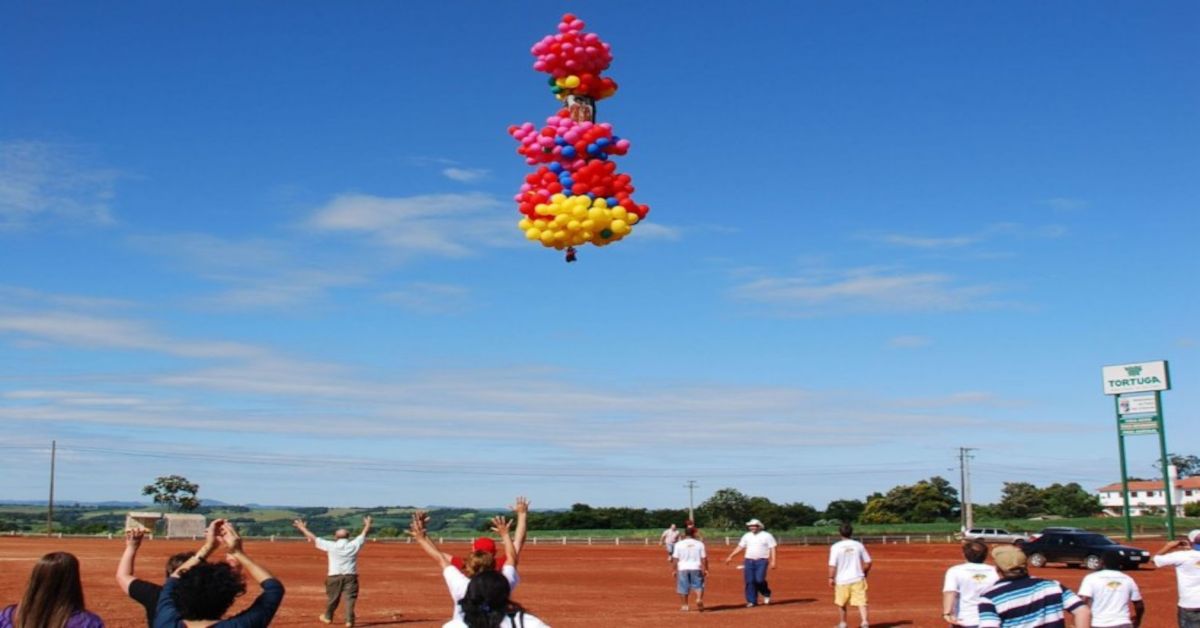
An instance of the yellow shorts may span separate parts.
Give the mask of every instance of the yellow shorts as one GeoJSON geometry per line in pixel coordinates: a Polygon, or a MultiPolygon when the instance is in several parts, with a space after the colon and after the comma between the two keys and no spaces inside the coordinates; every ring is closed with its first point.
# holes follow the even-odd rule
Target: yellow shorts
{"type": "Polygon", "coordinates": [[[835,598],[834,602],[836,606],[846,606],[847,601],[854,606],[863,606],[867,605],[867,596],[866,594],[868,587],[866,579],[849,584],[835,586],[835,598]]]}

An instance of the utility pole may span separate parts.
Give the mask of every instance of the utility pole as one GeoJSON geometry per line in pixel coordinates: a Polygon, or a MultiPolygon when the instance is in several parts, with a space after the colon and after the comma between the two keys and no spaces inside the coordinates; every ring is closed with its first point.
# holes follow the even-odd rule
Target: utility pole
{"type": "Polygon", "coordinates": [[[697,482],[694,480],[689,480],[685,486],[689,491],[689,520],[695,524],[694,509],[694,490],[697,486],[697,482]]]}
{"type": "Polygon", "coordinates": [[[973,528],[973,518],[969,464],[969,460],[973,457],[968,453],[977,449],[975,448],[959,447],[960,477],[960,513],[963,531],[973,528]]]}
{"type": "Polygon", "coordinates": [[[56,446],[56,441],[52,440],[52,446],[50,472],[49,495],[47,521],[47,536],[52,535],[53,523],[54,490],[55,470],[56,446]]]}

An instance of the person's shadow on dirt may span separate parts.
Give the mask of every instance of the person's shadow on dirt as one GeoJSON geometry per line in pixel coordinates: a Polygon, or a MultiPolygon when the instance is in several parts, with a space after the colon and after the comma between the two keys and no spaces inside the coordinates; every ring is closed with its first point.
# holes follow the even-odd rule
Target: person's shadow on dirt
{"type": "MultiPolygon", "coordinates": [[[[769,607],[779,606],[801,604],[807,604],[816,602],[816,598],[795,598],[791,599],[772,599],[771,605],[759,605],[762,606],[771,606],[769,607]]],[[[706,606],[704,611],[705,613],[735,610],[748,610],[744,604],[728,604],[722,605],[706,606]]]]}

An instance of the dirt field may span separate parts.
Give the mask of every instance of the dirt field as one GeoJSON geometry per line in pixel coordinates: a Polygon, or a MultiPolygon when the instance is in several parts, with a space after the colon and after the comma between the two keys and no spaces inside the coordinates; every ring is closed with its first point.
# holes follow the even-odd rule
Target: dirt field
{"type": "MultiPolygon", "coordinates": [[[[721,563],[729,548],[709,546],[714,559],[706,597],[708,612],[681,613],[664,551],[654,547],[528,546],[523,554],[520,570],[522,579],[516,599],[553,626],[683,626],[828,627],[837,623],[824,565],[828,554],[825,547],[781,547],[778,569],[768,575],[774,594],[770,607],[743,608],[741,571],[721,563]]],[[[360,556],[362,591],[358,604],[359,626],[439,626],[450,617],[451,603],[436,566],[413,545],[370,542],[360,556]]],[[[875,566],[869,581],[872,627],[940,627],[940,587],[945,568],[962,560],[956,545],[871,545],[875,566]]],[[[116,628],[144,626],[141,609],[118,590],[113,577],[124,541],[87,539],[33,539],[0,537],[0,605],[17,602],[34,561],[48,551],[61,550],[75,553],[83,563],[87,606],[116,628]]],[[[305,543],[248,541],[246,550],[282,580],[288,591],[273,626],[319,625],[314,618],[323,611],[324,555],[305,543]]],[[[1146,627],[1174,626],[1175,581],[1173,570],[1134,572],[1148,604],[1146,627]]],[[[198,547],[198,543],[156,540],[142,545],[137,574],[160,582],[166,556],[198,547]]],[[[1057,579],[1076,589],[1086,571],[1060,567],[1035,570],[1035,575],[1057,579]]],[[[246,606],[258,591],[251,583],[251,592],[237,607],[246,606]]],[[[464,551],[466,546],[449,546],[447,551],[464,551]]],[[[1153,551],[1158,544],[1141,545],[1153,551]]]]}

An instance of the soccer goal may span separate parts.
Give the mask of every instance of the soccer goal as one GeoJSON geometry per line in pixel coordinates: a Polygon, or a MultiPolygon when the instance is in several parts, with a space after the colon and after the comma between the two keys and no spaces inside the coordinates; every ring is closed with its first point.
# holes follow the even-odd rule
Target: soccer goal
{"type": "Polygon", "coordinates": [[[207,524],[205,516],[197,514],[165,514],[166,526],[166,538],[199,538],[205,535],[207,524]]]}

